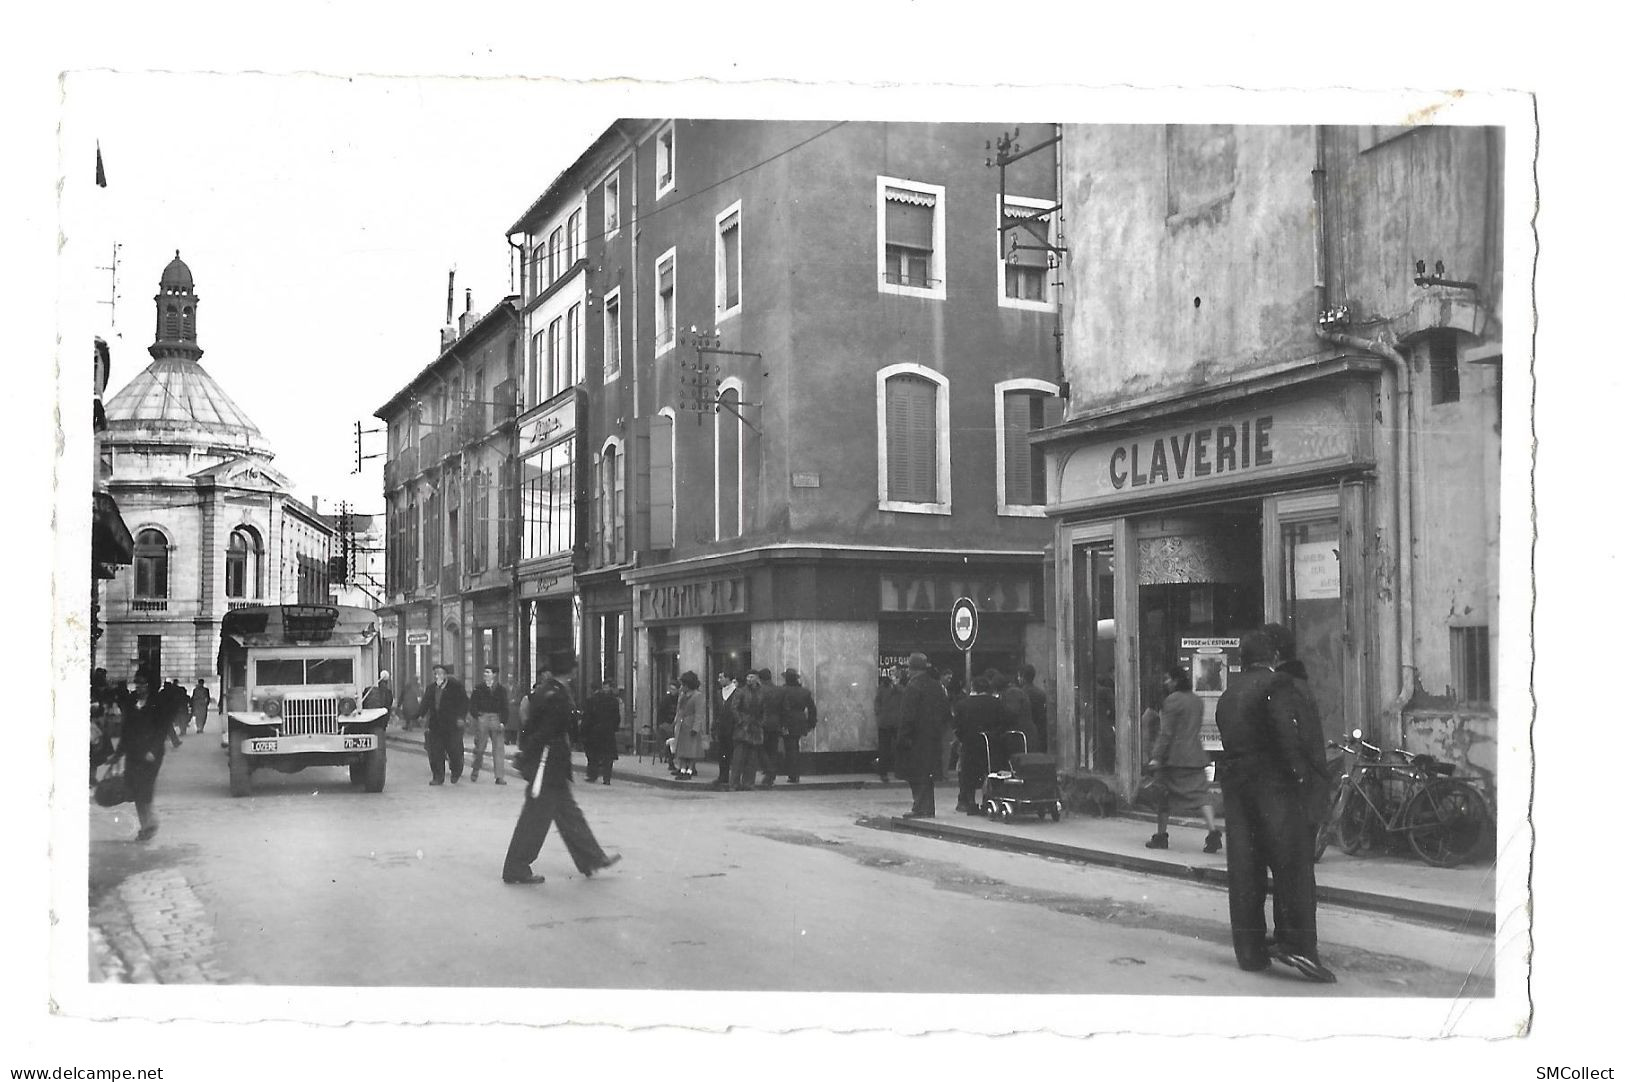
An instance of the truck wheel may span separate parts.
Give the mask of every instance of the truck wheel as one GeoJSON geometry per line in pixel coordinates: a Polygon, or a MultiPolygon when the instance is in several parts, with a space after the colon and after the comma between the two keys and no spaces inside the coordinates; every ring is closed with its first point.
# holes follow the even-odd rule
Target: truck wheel
{"type": "Polygon", "coordinates": [[[244,735],[240,731],[230,733],[228,752],[230,793],[233,798],[247,796],[252,794],[251,767],[243,748],[244,735]]]}
{"type": "MultiPolygon", "coordinates": [[[[366,792],[377,793],[384,790],[386,777],[386,750],[384,745],[382,729],[377,730],[378,746],[372,751],[366,753],[360,766],[363,772],[363,781],[366,792]]],[[[352,771],[357,769],[353,766],[352,771]]]]}
{"type": "Polygon", "coordinates": [[[364,760],[349,764],[349,774],[351,785],[359,785],[363,783],[365,779],[365,761],[364,760]]]}

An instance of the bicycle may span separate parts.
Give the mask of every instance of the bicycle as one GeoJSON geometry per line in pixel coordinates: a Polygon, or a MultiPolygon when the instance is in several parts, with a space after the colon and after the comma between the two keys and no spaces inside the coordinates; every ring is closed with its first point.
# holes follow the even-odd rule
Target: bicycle
{"type": "Polygon", "coordinates": [[[1332,840],[1350,856],[1402,835],[1419,858],[1434,866],[1454,867],[1475,854],[1492,828],[1492,817],[1485,797],[1467,782],[1451,777],[1455,768],[1430,756],[1395,749],[1398,761],[1385,759],[1383,749],[1364,740],[1357,728],[1343,742],[1329,741],[1327,746],[1344,751],[1348,767],[1339,782],[1330,811],[1317,833],[1315,856],[1318,860],[1332,840]]]}

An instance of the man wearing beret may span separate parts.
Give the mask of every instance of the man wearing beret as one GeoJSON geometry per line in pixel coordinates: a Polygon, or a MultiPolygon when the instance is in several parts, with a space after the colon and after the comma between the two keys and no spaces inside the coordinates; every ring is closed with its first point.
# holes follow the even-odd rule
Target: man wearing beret
{"type": "Polygon", "coordinates": [[[923,653],[913,653],[908,660],[909,680],[903,691],[895,753],[898,775],[910,782],[914,805],[904,818],[931,818],[935,816],[934,783],[942,765],[942,739],[951,722],[951,710],[947,694],[939,681],[929,677],[929,662],[923,653]]]}
{"type": "Polygon", "coordinates": [[[560,678],[568,679],[577,666],[574,656],[566,652],[552,656],[548,673],[532,695],[521,735],[517,766],[528,783],[524,803],[507,851],[502,872],[503,883],[522,885],[542,884],[544,877],[533,872],[530,865],[538,856],[548,831],[554,822],[577,869],[587,877],[620,861],[620,855],[607,855],[598,844],[575,800],[571,787],[571,740],[576,727],[576,708],[569,689],[560,678]]]}
{"type": "Polygon", "coordinates": [[[802,686],[799,671],[789,667],[783,673],[782,708],[783,732],[782,736],[783,758],[787,779],[790,783],[800,783],[800,741],[817,723],[817,708],[810,690],[802,686]]]}

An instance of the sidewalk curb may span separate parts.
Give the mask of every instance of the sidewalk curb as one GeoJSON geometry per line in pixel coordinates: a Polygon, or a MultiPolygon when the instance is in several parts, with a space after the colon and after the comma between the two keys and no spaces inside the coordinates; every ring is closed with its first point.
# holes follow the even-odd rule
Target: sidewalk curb
{"type": "MultiPolygon", "coordinates": [[[[907,783],[898,781],[818,781],[805,778],[796,784],[781,779],[769,788],[757,786],[753,792],[806,791],[908,791],[907,783]]],[[[668,777],[651,776],[632,771],[615,771],[613,781],[678,791],[703,792],[731,791],[712,789],[712,781],[698,777],[690,781],[680,782],[668,777]]],[[[412,749],[422,754],[424,742],[412,739],[403,732],[394,730],[385,732],[385,743],[398,747],[412,749]]],[[[509,765],[513,764],[517,752],[511,749],[508,754],[509,765]]],[[[465,755],[472,755],[472,744],[464,742],[465,755]]]]}
{"type": "MultiPolygon", "coordinates": [[[[864,817],[857,820],[857,825],[872,829],[913,834],[966,845],[1051,857],[1074,863],[1097,864],[1147,874],[1180,879],[1222,889],[1228,884],[1225,868],[1201,867],[1171,860],[1146,857],[1013,835],[998,835],[943,823],[887,817],[864,817]]],[[[1493,935],[1495,928],[1494,914],[1484,910],[1393,896],[1345,887],[1317,884],[1316,897],[1320,902],[1405,918],[1464,932],[1493,935]]]]}

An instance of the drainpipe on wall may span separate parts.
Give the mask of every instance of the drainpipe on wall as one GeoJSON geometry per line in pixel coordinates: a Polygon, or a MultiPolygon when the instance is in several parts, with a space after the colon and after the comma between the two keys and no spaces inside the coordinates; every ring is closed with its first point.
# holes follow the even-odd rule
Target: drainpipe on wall
{"type": "Polygon", "coordinates": [[[1393,544],[1399,581],[1395,618],[1399,658],[1399,671],[1393,706],[1398,718],[1409,705],[1417,688],[1414,652],[1414,605],[1412,543],[1414,486],[1411,475],[1411,373],[1408,363],[1393,345],[1379,338],[1364,338],[1329,329],[1318,319],[1327,309],[1329,254],[1326,207],[1325,127],[1315,126],[1315,167],[1314,171],[1316,336],[1323,341],[1368,353],[1388,362],[1383,382],[1394,381],[1395,415],[1389,438],[1394,448],[1395,472],[1392,501],[1382,509],[1383,526],[1393,544]]]}

